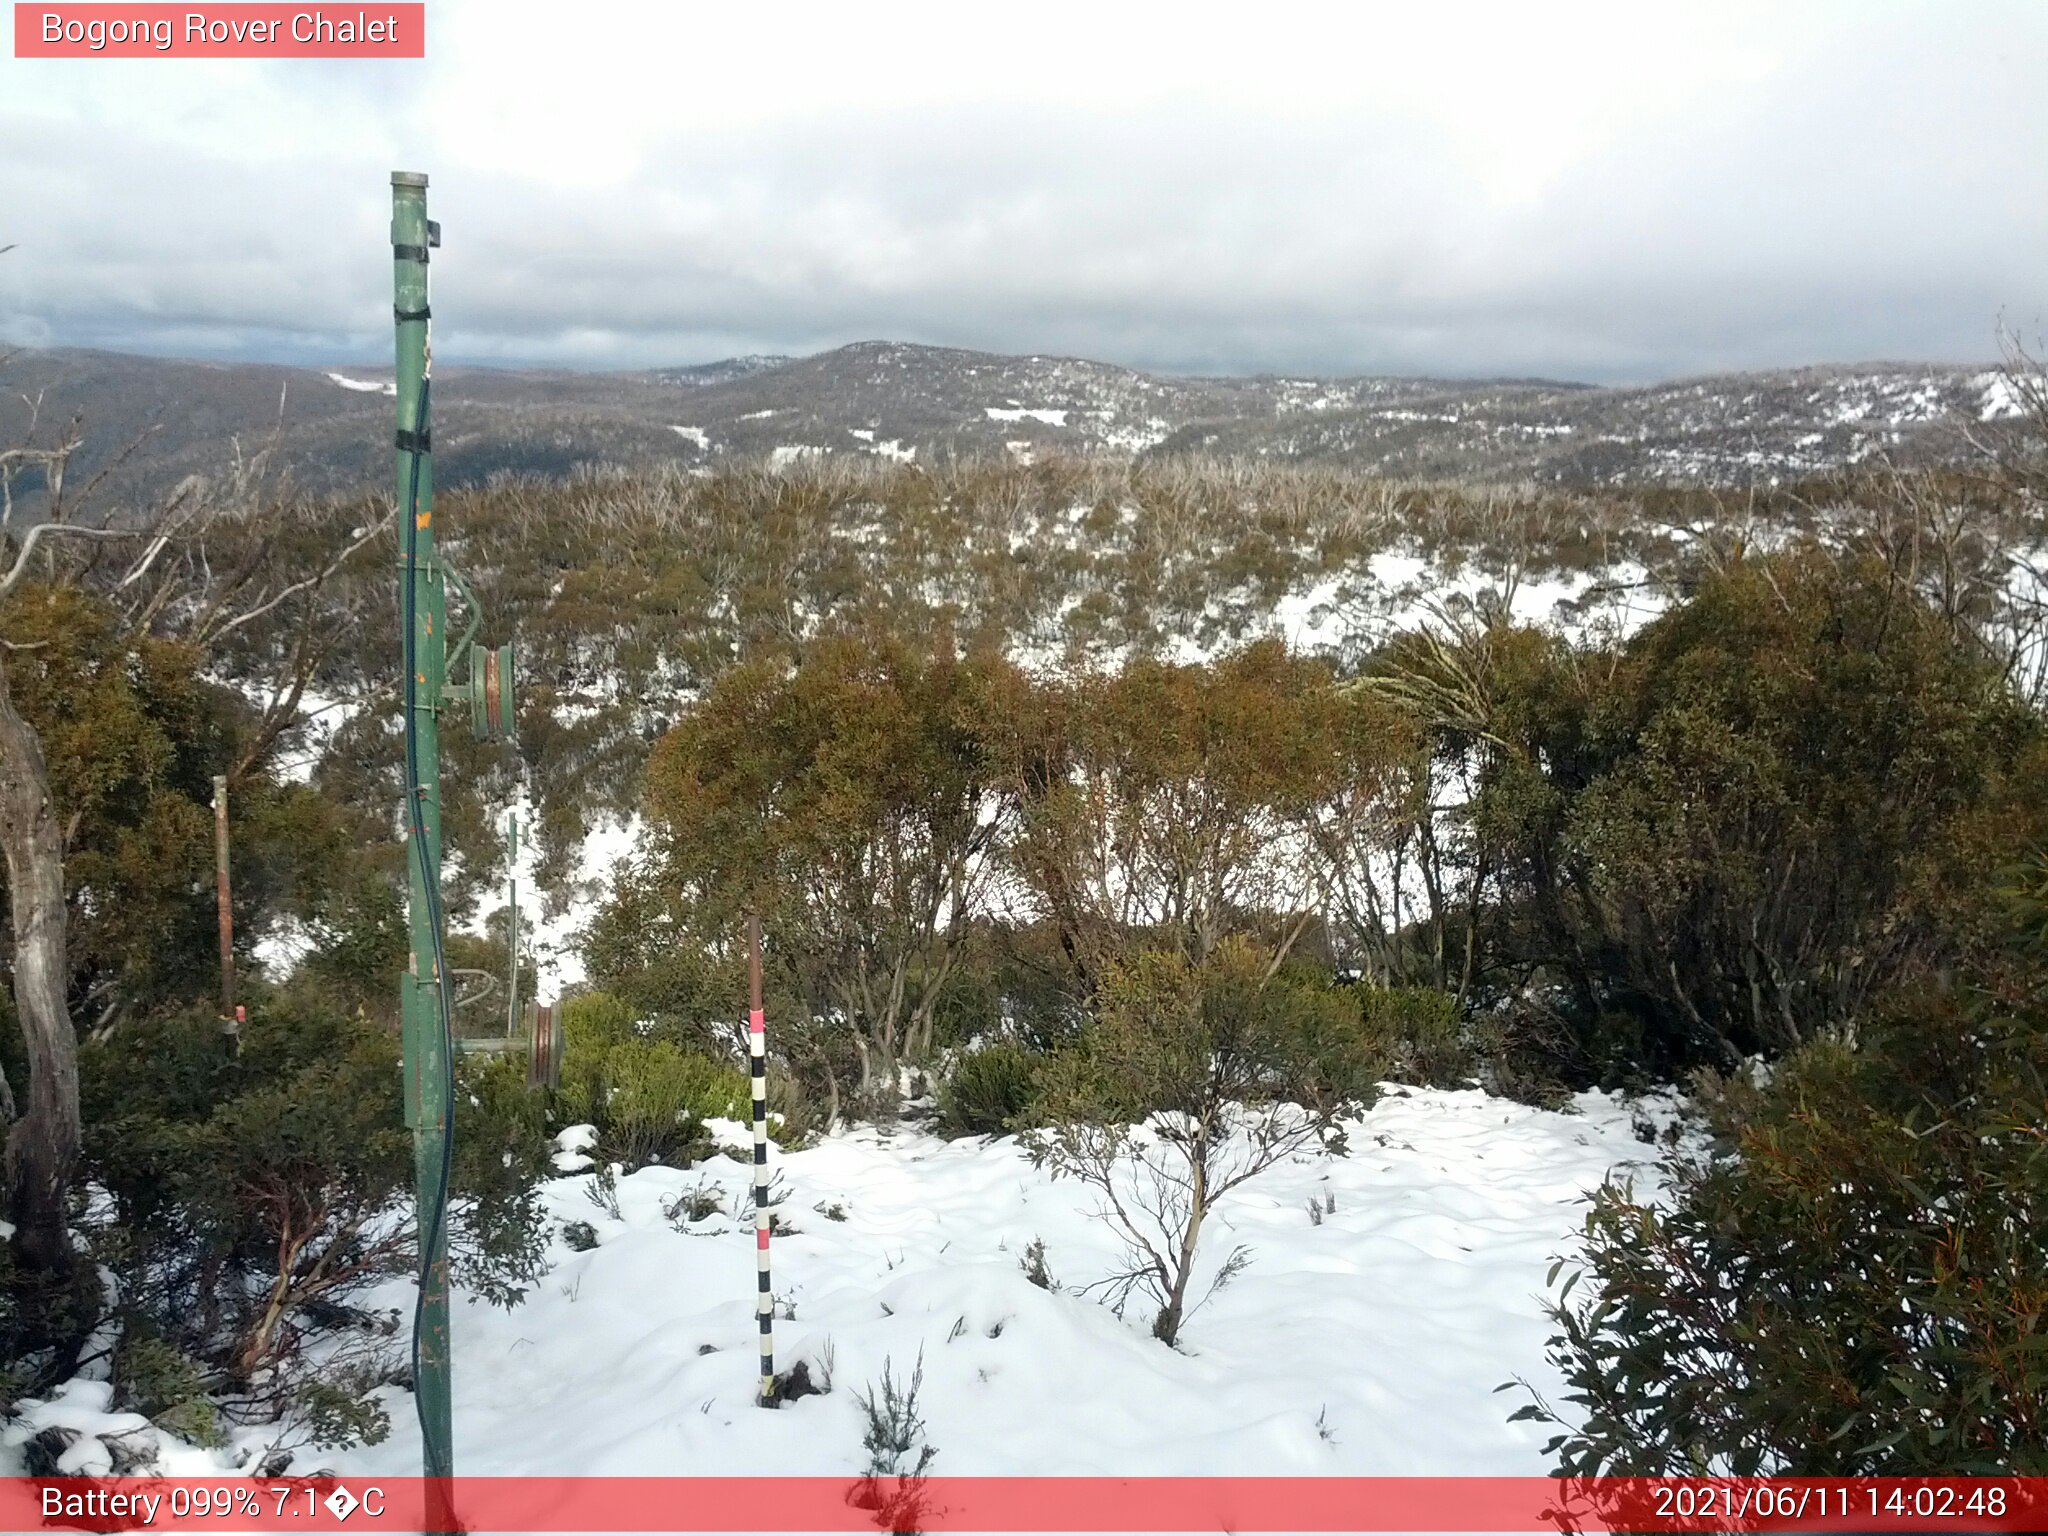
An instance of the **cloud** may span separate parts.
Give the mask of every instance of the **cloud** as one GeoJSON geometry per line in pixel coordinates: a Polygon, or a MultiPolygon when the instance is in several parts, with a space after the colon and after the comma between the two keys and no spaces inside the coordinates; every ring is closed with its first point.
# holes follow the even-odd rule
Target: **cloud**
{"type": "Polygon", "coordinates": [[[425,64],[0,61],[0,238],[0,334],[35,341],[332,362],[380,357],[388,340],[387,171],[426,168],[448,240],[436,266],[437,352],[456,360],[639,366],[886,337],[1010,351],[1067,352],[1174,370],[1541,374],[1606,379],[1869,357],[1984,358],[2000,317],[2033,328],[2048,308],[2048,118],[2029,105],[2048,58],[2048,14],[2029,4],[1754,7],[1439,7],[1397,18],[1377,7],[1289,5],[1225,12],[1041,5],[1029,13],[922,6],[726,8],[437,4],[425,64]]]}

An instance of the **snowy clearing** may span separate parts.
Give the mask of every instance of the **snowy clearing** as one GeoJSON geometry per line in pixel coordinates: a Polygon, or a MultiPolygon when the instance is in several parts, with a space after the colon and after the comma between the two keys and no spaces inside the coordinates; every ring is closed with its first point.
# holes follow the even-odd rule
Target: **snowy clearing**
{"type": "MultiPolygon", "coordinates": [[[[1544,1271],[1574,1240],[1582,1195],[1613,1167],[1652,1161],[1630,1126],[1637,1112],[1661,1123],[1668,1109],[1587,1093],[1569,1114],[1538,1110],[1477,1092],[1393,1088],[1347,1131],[1348,1154],[1305,1156],[1265,1172],[1218,1207],[1205,1240],[1201,1285],[1237,1243],[1250,1247],[1251,1266],[1190,1319],[1178,1351],[1149,1337],[1150,1311],[1135,1298],[1125,1319],[1072,1289],[1111,1272],[1121,1250],[1088,1189],[1034,1172],[1014,1140],[945,1142],[918,1131],[858,1129],[773,1161],[789,1195],[777,1209],[794,1234],[774,1240],[777,1366],[832,1364],[834,1390],[767,1412],[755,1408],[754,1249],[751,1221],[720,1213],[675,1229],[662,1205],[703,1182],[719,1187],[726,1212],[743,1211],[750,1161],[723,1154],[690,1171],[650,1167],[618,1181],[619,1220],[599,1209],[578,1172],[544,1186],[554,1232],[550,1271],[510,1313],[456,1295],[455,1422],[461,1467],[470,1474],[855,1475],[864,1464],[857,1394],[890,1366],[901,1380],[924,1354],[923,1414],[938,1474],[1545,1474],[1544,1426],[1506,1421],[1523,1397],[1493,1389],[1518,1374],[1555,1393],[1542,1359],[1544,1271]],[[1032,1240],[1042,1238],[1058,1294],[1034,1287],[1019,1265],[1032,1240]],[[573,1252],[559,1235],[564,1222],[589,1222],[600,1245],[573,1252]],[[1332,1197],[1335,1208],[1313,1222],[1307,1204],[1332,1197]]],[[[408,1396],[385,1388],[393,1433],[379,1446],[303,1458],[347,1476],[416,1473],[420,1446],[408,1396]]],[[[83,1381],[0,1434],[0,1461],[45,1422],[106,1433],[135,1427],[83,1381]]],[[[164,1471],[199,1476],[234,1466],[233,1456],[165,1443],[164,1471]]],[[[409,1317],[412,1285],[393,1280],[364,1300],[409,1317]]],[[[746,1130],[726,1121],[719,1137],[738,1151],[746,1130]]]]}

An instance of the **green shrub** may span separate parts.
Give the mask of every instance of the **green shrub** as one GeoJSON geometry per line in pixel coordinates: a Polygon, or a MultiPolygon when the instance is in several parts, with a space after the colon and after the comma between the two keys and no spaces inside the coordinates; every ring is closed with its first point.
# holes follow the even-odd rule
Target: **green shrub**
{"type": "Polygon", "coordinates": [[[565,1048],[560,1102],[564,1113],[597,1129],[596,1157],[632,1168],[659,1161],[687,1161],[706,1147],[701,1121],[711,1117],[746,1119],[750,1113],[751,1091],[746,1073],[668,1040],[640,1036],[629,1005],[606,993],[590,993],[573,1000],[565,1010],[565,1048]]]}
{"type": "Polygon", "coordinates": [[[112,1364],[118,1403],[144,1415],[181,1438],[201,1446],[225,1445],[217,1411],[208,1396],[209,1372],[198,1360],[155,1334],[145,1316],[126,1318],[112,1364]]]}
{"type": "MultiPolygon", "coordinates": [[[[1204,1226],[1219,1201],[1266,1169],[1318,1147],[1334,1152],[1341,1143],[1340,1117],[1371,1102],[1388,1063],[1364,1037],[1357,1010],[1340,990],[1301,966],[1272,967],[1267,951],[1244,935],[1229,935],[1199,963],[1180,953],[1143,950],[1118,958],[1105,973],[1097,1022],[1078,1045],[1047,1059],[1042,1070],[1046,1123],[1027,1134],[1026,1147],[1035,1164],[1090,1185],[1104,1196],[1108,1221],[1126,1243],[1123,1272],[1099,1284],[1118,1310],[1136,1293],[1158,1304],[1153,1334],[1170,1346],[1201,1297],[1189,1294],[1204,1226]],[[1135,1166],[1137,1191],[1126,1184],[1135,1166]]],[[[1242,1269],[1250,1254],[1240,1245],[1221,1263],[1210,1293],[1242,1269]]]]}
{"type": "Polygon", "coordinates": [[[1503,887],[1522,907],[1510,946],[1549,975],[1581,1035],[1579,1077],[1608,1086],[1707,1066],[1723,1072],[1753,1053],[1775,1057],[1869,1016],[1894,988],[1972,959],[1996,903],[1982,865],[2040,832],[2039,759],[2042,723],[2019,704],[1995,667],[1886,562],[1812,546],[1728,565],[1596,668],[1563,646],[1523,686],[1515,751],[1475,801],[1475,822],[1501,839],[1503,887]]]}
{"type": "Polygon", "coordinates": [[[1450,994],[1428,987],[1379,987],[1361,984],[1357,989],[1366,1043],[1389,1063],[1389,1075],[1396,1080],[1422,1086],[1449,1088],[1464,1086],[1476,1072],[1472,1053],[1462,1038],[1458,1003],[1450,994]]]}
{"type": "MultiPolygon", "coordinates": [[[[116,1381],[129,1400],[187,1436],[202,1437],[210,1416],[194,1395],[197,1371],[324,1435],[375,1431],[383,1421],[361,1380],[332,1363],[342,1352],[306,1349],[315,1338],[362,1324],[349,1298],[418,1262],[412,1218],[413,1141],[402,1119],[398,1041],[388,1029],[363,1017],[334,1013],[302,999],[252,1001],[239,1052],[230,1055],[210,1009],[139,1022],[109,1040],[88,1042],[80,1053],[85,1175],[106,1195],[84,1226],[95,1259],[114,1272],[125,1315],[116,1381]]],[[[457,1279],[496,1303],[511,1304],[538,1270],[543,1239],[533,1182],[548,1153],[537,1110],[510,1063],[464,1061],[458,1072],[450,1250],[457,1279]]]]}
{"type": "Polygon", "coordinates": [[[1706,1101],[1723,1145],[1713,1153],[1669,1158],[1670,1199],[1652,1204],[1613,1182],[1598,1192],[1586,1221],[1584,1287],[1560,1297],[1549,1352],[1577,1412],[1532,1403],[1519,1414],[1564,1426],[1551,1446],[1565,1475],[1802,1474],[1813,1476],[2048,1473],[2048,1261],[2038,1237],[2048,1222],[2048,1144],[2041,1133],[2048,1043],[2040,1018],[1972,1018],[1939,999],[1869,1030],[1859,1049],[1829,1040],[1789,1056],[1766,1088],[1741,1079],[1715,1086],[1706,1101]]]}
{"type": "Polygon", "coordinates": [[[938,1092],[939,1128],[948,1137],[982,1135],[999,1136],[1022,1128],[1036,1097],[1040,1056],[1012,1043],[1000,1043],[981,1047],[961,1056],[938,1092]]]}

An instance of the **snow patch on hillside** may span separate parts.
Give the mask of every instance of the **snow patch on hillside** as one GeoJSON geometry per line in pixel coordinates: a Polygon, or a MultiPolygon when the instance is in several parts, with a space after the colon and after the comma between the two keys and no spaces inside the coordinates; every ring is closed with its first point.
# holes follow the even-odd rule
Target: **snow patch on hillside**
{"type": "Polygon", "coordinates": [[[310,686],[301,693],[296,713],[298,721],[281,741],[271,765],[279,778],[294,783],[308,783],[335,735],[360,707],[358,701],[327,694],[310,686]]]}
{"type": "Polygon", "coordinates": [[[355,379],[341,373],[329,371],[324,375],[340,387],[352,391],[378,393],[395,396],[397,387],[394,382],[386,382],[362,380],[355,379]]]}
{"type": "MultiPolygon", "coordinates": [[[[534,955],[541,999],[552,1000],[587,978],[581,951],[584,930],[608,896],[617,873],[639,852],[644,834],[644,823],[636,813],[623,822],[603,822],[586,833],[570,883],[551,912],[532,902],[522,920],[530,939],[521,942],[534,955]]],[[[522,845],[521,889],[533,891],[531,870],[538,851],[522,845]]]]}
{"type": "Polygon", "coordinates": [[[1096,412],[1102,421],[1101,440],[1103,446],[1115,451],[1141,453],[1164,441],[1172,432],[1172,425],[1162,417],[1150,417],[1136,425],[1118,425],[1114,412],[1096,412]]]}
{"type": "Polygon", "coordinates": [[[1975,382],[1979,385],[1979,418],[1986,421],[2016,417],[2026,414],[2027,404],[2013,378],[2005,373],[1991,373],[1980,376],[1975,382]]]}
{"type": "Polygon", "coordinates": [[[985,412],[989,420],[1000,422],[1013,423],[1028,419],[1037,421],[1050,426],[1063,427],[1067,425],[1066,418],[1068,413],[1066,409],[984,407],[985,412]]]}

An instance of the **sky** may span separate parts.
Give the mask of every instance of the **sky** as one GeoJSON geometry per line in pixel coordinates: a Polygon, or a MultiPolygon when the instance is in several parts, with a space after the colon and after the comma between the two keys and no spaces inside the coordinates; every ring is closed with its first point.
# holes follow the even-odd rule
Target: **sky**
{"type": "Polygon", "coordinates": [[[2002,325],[2034,339],[2048,323],[2048,9],[2040,0],[1712,0],[1686,4],[1138,3],[720,5],[430,0],[425,61],[0,60],[0,247],[0,337],[13,342],[299,363],[377,362],[390,351],[389,171],[425,170],[445,242],[434,263],[435,353],[453,362],[635,369],[881,339],[1091,358],[1169,372],[1547,376],[1621,383],[1743,368],[1873,360],[1995,359],[2002,325]]]}

